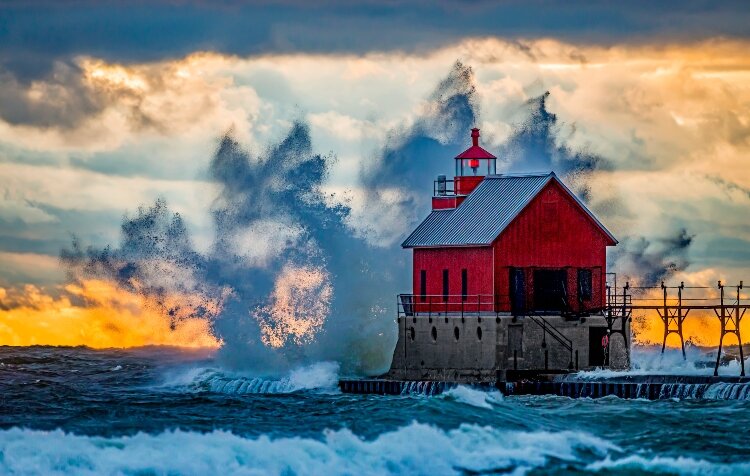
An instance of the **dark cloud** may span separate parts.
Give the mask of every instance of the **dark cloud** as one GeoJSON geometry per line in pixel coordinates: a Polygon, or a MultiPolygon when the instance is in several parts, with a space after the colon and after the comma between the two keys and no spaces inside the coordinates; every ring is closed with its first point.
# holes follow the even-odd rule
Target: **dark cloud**
{"type": "Polygon", "coordinates": [[[0,72],[0,118],[11,125],[31,125],[42,128],[55,127],[67,128],[75,126],[83,120],[101,111],[107,104],[106,96],[84,83],[82,72],[76,66],[56,61],[52,70],[46,78],[32,86],[22,83],[9,72],[0,72]]]}
{"type": "Polygon", "coordinates": [[[615,271],[633,284],[640,286],[658,286],[663,281],[668,280],[677,273],[686,270],[690,263],[688,255],[691,246],[696,236],[691,234],[685,229],[681,228],[666,236],[648,238],[636,236],[624,237],[610,255],[610,260],[616,264],[615,271]]]}
{"type": "Polygon", "coordinates": [[[489,1],[467,2],[458,0],[397,2],[391,1],[333,2],[213,2],[164,0],[160,2],[122,1],[99,2],[89,1],[60,2],[46,1],[5,2],[0,9],[0,63],[22,81],[49,75],[56,59],[66,61],[77,55],[91,55],[115,61],[146,61],[185,55],[197,50],[209,50],[242,55],[282,52],[337,52],[358,54],[370,51],[406,50],[416,52],[429,50],[468,36],[495,36],[513,39],[524,38],[554,37],[580,42],[611,44],[619,42],[693,41],[711,37],[747,37],[750,12],[744,1],[712,2],[706,0],[654,2],[617,2],[489,1]]]}
{"type": "Polygon", "coordinates": [[[737,192],[744,195],[748,198],[750,198],[750,188],[744,187],[734,182],[726,180],[718,176],[708,175],[704,177],[709,181],[714,183],[723,189],[727,192],[737,192]]]}

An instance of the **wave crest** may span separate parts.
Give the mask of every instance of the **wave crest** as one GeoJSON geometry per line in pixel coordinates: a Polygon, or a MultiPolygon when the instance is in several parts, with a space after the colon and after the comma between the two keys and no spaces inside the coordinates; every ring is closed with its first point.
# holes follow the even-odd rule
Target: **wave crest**
{"type": "Polygon", "coordinates": [[[170,385],[181,387],[187,387],[193,391],[197,391],[235,395],[256,394],[272,394],[289,393],[308,390],[315,390],[329,392],[338,390],[338,380],[339,364],[334,362],[320,362],[292,370],[286,376],[276,379],[266,377],[242,375],[211,368],[193,369],[173,380],[170,385]]]}
{"type": "Polygon", "coordinates": [[[449,390],[442,394],[442,397],[480,408],[491,409],[493,404],[497,404],[502,402],[503,398],[502,394],[498,390],[490,391],[486,391],[463,385],[460,385],[449,390]]]}
{"type": "Polygon", "coordinates": [[[5,456],[0,462],[0,472],[14,474],[36,471],[42,473],[113,474],[275,474],[317,475],[322,474],[462,474],[474,472],[525,472],[561,460],[574,463],[584,455],[596,454],[602,457],[616,447],[605,441],[579,432],[539,432],[533,433],[511,432],[473,425],[464,425],[449,431],[417,423],[383,434],[372,440],[364,440],[347,429],[324,432],[321,439],[292,437],[272,439],[264,435],[252,440],[222,431],[203,433],[176,431],[153,435],[143,434],[111,438],[79,436],[57,431],[49,432],[15,429],[0,432],[0,450],[5,456]]]}

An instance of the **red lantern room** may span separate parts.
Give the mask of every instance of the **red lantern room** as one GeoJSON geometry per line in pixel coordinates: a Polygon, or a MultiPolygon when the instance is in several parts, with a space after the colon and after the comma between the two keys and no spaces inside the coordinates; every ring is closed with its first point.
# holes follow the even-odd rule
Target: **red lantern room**
{"type": "Polygon", "coordinates": [[[444,175],[438,176],[435,186],[433,201],[433,209],[455,208],[479,185],[486,176],[495,175],[497,158],[479,145],[480,130],[474,127],[471,131],[472,146],[455,157],[455,174],[452,190],[449,182],[444,175]]]}
{"type": "Polygon", "coordinates": [[[478,145],[480,134],[478,127],[471,130],[472,146],[460,154],[455,159],[455,193],[458,195],[468,195],[482,180],[486,176],[496,174],[496,157],[478,145]]]}

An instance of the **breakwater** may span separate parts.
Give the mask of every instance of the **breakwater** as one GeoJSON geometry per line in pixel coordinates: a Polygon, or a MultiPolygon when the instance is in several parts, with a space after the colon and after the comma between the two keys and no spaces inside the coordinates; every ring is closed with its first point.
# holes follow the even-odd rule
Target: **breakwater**
{"type": "MultiPolygon", "coordinates": [[[[625,399],[646,399],[653,400],[677,398],[682,399],[699,399],[750,400],[750,378],[740,377],[689,376],[673,375],[630,375],[606,378],[596,377],[584,377],[574,375],[540,375],[536,378],[513,381],[499,381],[495,383],[478,385],[482,389],[498,388],[505,396],[536,395],[554,395],[575,398],[598,398],[613,396],[625,399]]],[[[435,395],[456,387],[457,383],[440,381],[406,381],[379,379],[342,379],[338,384],[343,393],[393,395],[412,394],[435,395]]]]}

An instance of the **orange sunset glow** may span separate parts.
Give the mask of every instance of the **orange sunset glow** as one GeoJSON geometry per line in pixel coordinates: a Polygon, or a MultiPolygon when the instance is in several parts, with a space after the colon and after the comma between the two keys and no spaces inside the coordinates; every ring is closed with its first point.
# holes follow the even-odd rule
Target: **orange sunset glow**
{"type": "MultiPolygon", "coordinates": [[[[39,288],[29,285],[19,292],[17,304],[9,309],[0,310],[0,341],[4,345],[26,346],[32,345],[83,346],[95,348],[122,348],[154,345],[218,348],[221,342],[212,335],[210,319],[185,316],[169,316],[164,310],[164,303],[158,305],[153,301],[138,294],[125,291],[106,281],[87,280],[78,285],[66,285],[64,294],[56,298],[45,294],[39,288]],[[74,299],[81,302],[73,303],[74,299]]],[[[169,296],[166,303],[191,302],[191,296],[169,296]]],[[[2,290],[1,296],[7,299],[10,294],[8,290],[2,290]]]]}

